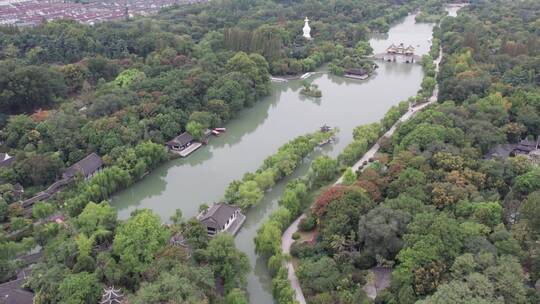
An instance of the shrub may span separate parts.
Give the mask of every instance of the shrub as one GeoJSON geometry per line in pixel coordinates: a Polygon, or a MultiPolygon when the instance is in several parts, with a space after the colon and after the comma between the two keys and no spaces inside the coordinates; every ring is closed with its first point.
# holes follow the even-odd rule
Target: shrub
{"type": "Polygon", "coordinates": [[[310,257],[316,256],[322,253],[322,248],[321,250],[320,245],[311,245],[305,242],[295,242],[291,247],[290,252],[291,256],[302,259],[310,257]]]}
{"type": "Polygon", "coordinates": [[[371,254],[367,253],[363,253],[355,257],[354,262],[355,267],[362,269],[366,269],[370,268],[375,265],[376,265],[376,260],[371,254]]]}
{"type": "Polygon", "coordinates": [[[316,225],[316,221],[315,217],[311,214],[309,214],[301,220],[299,224],[299,229],[302,231],[310,231],[314,229],[316,225]]]}

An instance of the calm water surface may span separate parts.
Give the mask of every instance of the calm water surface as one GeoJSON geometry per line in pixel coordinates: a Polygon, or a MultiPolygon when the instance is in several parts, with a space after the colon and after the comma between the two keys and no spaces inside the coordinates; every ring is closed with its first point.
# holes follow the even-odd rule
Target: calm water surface
{"type": "MultiPolygon", "coordinates": [[[[377,62],[379,66],[376,75],[365,81],[351,80],[319,72],[307,79],[322,90],[323,97],[319,99],[303,98],[299,93],[301,86],[300,81],[273,84],[271,95],[240,114],[238,118],[226,125],[227,131],[223,136],[212,138],[210,143],[187,158],[171,161],[155,170],[141,181],[112,197],[112,203],[118,210],[120,219],[126,219],[132,211],[138,208],[150,208],[166,222],[176,209],[180,208],[186,218],[196,215],[199,204],[220,201],[228,184],[235,179],[240,179],[244,173],[256,170],[265,158],[274,153],[282,145],[297,136],[317,130],[324,123],[340,129],[337,143],[317,151],[297,170],[293,176],[278,184],[266,194],[262,203],[247,212],[247,220],[236,238],[237,247],[248,255],[253,270],[248,276],[248,290],[251,303],[263,304],[273,303],[270,278],[264,262],[255,255],[253,239],[259,226],[277,206],[277,202],[288,180],[305,174],[313,157],[322,154],[337,156],[352,139],[352,131],[355,126],[379,121],[390,107],[417,93],[423,76],[421,65],[377,62]]],[[[413,44],[419,55],[427,53],[432,31],[432,24],[414,24],[414,16],[408,16],[400,23],[392,27],[388,34],[375,37],[370,41],[375,53],[383,52],[391,43],[413,44]]]]}

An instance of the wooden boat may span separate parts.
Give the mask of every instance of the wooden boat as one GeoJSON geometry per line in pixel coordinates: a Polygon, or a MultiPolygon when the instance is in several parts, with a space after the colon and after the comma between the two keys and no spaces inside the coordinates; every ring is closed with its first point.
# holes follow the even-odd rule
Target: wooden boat
{"type": "Polygon", "coordinates": [[[304,74],[299,78],[303,80],[306,79],[312,75],[314,73],[309,72],[304,74]]]}
{"type": "Polygon", "coordinates": [[[349,74],[345,74],[344,77],[354,79],[365,80],[369,78],[369,75],[367,74],[361,75],[349,74]]]}
{"type": "Polygon", "coordinates": [[[321,147],[328,144],[333,142],[334,140],[334,138],[332,137],[319,143],[318,146],[321,147]]]}
{"type": "Polygon", "coordinates": [[[283,78],[275,77],[271,77],[271,79],[270,77],[271,81],[281,83],[287,82],[288,80],[283,78]]]}
{"type": "Polygon", "coordinates": [[[213,135],[218,136],[221,134],[220,132],[216,130],[213,130],[211,131],[213,135]]]}
{"type": "Polygon", "coordinates": [[[214,128],[214,130],[220,132],[220,133],[225,132],[226,132],[226,128],[214,128]]]}

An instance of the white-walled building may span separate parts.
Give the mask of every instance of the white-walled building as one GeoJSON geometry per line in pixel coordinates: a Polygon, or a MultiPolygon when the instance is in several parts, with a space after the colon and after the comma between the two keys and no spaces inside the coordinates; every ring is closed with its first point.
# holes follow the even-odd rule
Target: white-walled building
{"type": "Polygon", "coordinates": [[[218,203],[213,205],[204,212],[200,214],[198,218],[201,223],[206,227],[209,236],[213,236],[220,232],[228,230],[239,218],[243,221],[245,218],[240,211],[242,210],[237,206],[224,203],[218,203]]]}

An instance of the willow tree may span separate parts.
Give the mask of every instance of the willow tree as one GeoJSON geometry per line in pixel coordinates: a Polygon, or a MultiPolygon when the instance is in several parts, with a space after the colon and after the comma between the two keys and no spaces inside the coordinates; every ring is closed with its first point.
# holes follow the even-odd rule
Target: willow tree
{"type": "Polygon", "coordinates": [[[272,61],[280,57],[281,51],[285,42],[288,40],[288,36],[287,32],[283,29],[279,27],[275,26],[264,25],[254,30],[249,51],[259,53],[265,57],[268,61],[272,61]]]}

